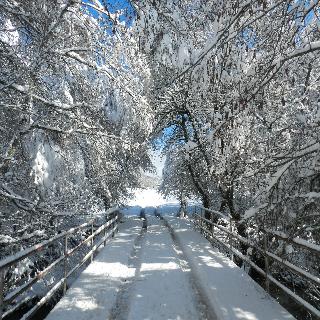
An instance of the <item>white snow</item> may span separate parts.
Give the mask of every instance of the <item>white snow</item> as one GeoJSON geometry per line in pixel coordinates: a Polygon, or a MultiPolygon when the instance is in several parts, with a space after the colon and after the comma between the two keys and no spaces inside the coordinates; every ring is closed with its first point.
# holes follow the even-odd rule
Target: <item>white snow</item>
{"type": "Polygon", "coordinates": [[[135,217],[126,218],[126,222],[120,225],[120,230],[115,239],[111,240],[95,259],[74,283],[67,293],[51,312],[47,319],[52,320],[80,320],[88,319],[92,320],[105,319],[154,320],[162,319],[191,320],[203,319],[222,320],[281,320],[295,319],[274,300],[242,270],[225,256],[212,247],[208,241],[198,232],[194,230],[191,222],[183,219],[168,217],[164,220],[153,217],[147,216],[148,225],[147,230],[141,229],[141,222],[135,217]],[[166,227],[166,220],[171,227],[166,227]]]}
{"type": "Polygon", "coordinates": [[[53,183],[54,175],[54,170],[56,165],[59,160],[59,156],[57,152],[51,147],[50,143],[45,142],[45,137],[40,135],[35,138],[34,146],[35,150],[35,154],[31,174],[33,176],[35,184],[45,187],[51,187],[53,183]]]}
{"type": "Polygon", "coordinates": [[[13,24],[12,23],[10,19],[5,19],[4,22],[2,18],[0,21],[3,23],[2,27],[0,31],[0,40],[12,46],[14,46],[18,44],[19,40],[19,34],[17,30],[13,24]]]}
{"type": "Polygon", "coordinates": [[[269,320],[292,319],[295,318],[291,315],[274,300],[241,269],[236,266],[232,261],[210,245],[210,243],[199,233],[193,230],[193,226],[191,222],[180,219],[172,218],[167,217],[168,221],[175,231],[176,236],[186,255],[199,284],[204,292],[209,298],[209,302],[216,313],[218,319],[223,319],[234,320],[238,319],[255,320],[269,320]]]}
{"type": "Polygon", "coordinates": [[[278,182],[282,176],[289,167],[294,163],[295,159],[294,159],[283,165],[277,172],[272,175],[271,179],[267,188],[267,192],[269,192],[278,182]]]}
{"type": "MultiPolygon", "coordinates": [[[[125,210],[125,213],[137,214],[136,212],[140,213],[140,208],[152,207],[156,207],[165,205],[169,204],[178,204],[179,202],[178,200],[172,197],[164,198],[162,194],[158,191],[156,187],[152,187],[148,188],[139,188],[132,190],[134,194],[133,198],[126,203],[127,207],[136,207],[132,210],[125,210]]],[[[161,151],[150,151],[150,155],[152,163],[155,168],[155,173],[153,174],[148,173],[148,176],[153,177],[157,180],[162,180],[162,172],[164,167],[165,161],[165,157],[162,156],[161,151]]]]}
{"type": "Polygon", "coordinates": [[[247,250],[247,255],[250,255],[250,257],[253,253],[253,248],[251,247],[250,246],[247,250]]]}
{"type": "Polygon", "coordinates": [[[33,262],[28,258],[27,258],[23,260],[18,262],[12,272],[17,278],[22,276],[25,272],[30,271],[30,267],[33,266],[33,262]]]}
{"type": "Polygon", "coordinates": [[[0,235],[0,244],[6,244],[13,243],[17,241],[18,240],[8,235],[0,235]]]}
{"type": "Polygon", "coordinates": [[[128,259],[136,238],[141,230],[141,221],[136,218],[131,218],[120,226],[120,230],[115,239],[111,240],[101,251],[95,259],[73,284],[64,297],[55,307],[46,318],[48,320],[86,320],[107,319],[107,316],[115,302],[118,290],[122,283],[129,280],[135,274],[135,269],[131,268],[127,265],[128,259]]]}
{"type": "Polygon", "coordinates": [[[28,239],[35,237],[38,237],[45,236],[45,230],[35,230],[34,232],[30,233],[24,233],[21,237],[21,239],[25,240],[28,239]]]}
{"type": "Polygon", "coordinates": [[[280,54],[279,58],[273,61],[273,66],[277,66],[284,62],[288,60],[299,56],[306,53],[311,52],[318,50],[320,50],[320,41],[313,41],[315,42],[310,42],[304,45],[303,47],[296,49],[293,51],[287,54],[282,56],[280,54]]]}
{"type": "Polygon", "coordinates": [[[259,211],[267,206],[267,204],[263,204],[257,207],[253,207],[245,211],[245,215],[244,213],[242,220],[243,218],[243,220],[248,219],[256,215],[259,211]]]}
{"type": "Polygon", "coordinates": [[[198,144],[192,141],[188,141],[185,146],[186,147],[184,147],[187,152],[193,151],[192,150],[197,148],[198,145],[196,145],[198,144]]]}
{"type": "Polygon", "coordinates": [[[285,249],[286,254],[290,254],[294,252],[294,249],[292,245],[287,245],[286,244],[285,249]]]}
{"type": "Polygon", "coordinates": [[[190,62],[190,55],[187,47],[183,45],[181,45],[178,50],[178,60],[177,67],[178,65],[181,69],[182,68],[190,62]]]}
{"type": "Polygon", "coordinates": [[[156,171],[156,176],[160,178],[162,177],[162,173],[164,166],[165,162],[165,158],[161,153],[160,151],[155,151],[151,153],[151,159],[152,163],[155,167],[156,171]]]}
{"type": "Polygon", "coordinates": [[[316,198],[320,198],[320,193],[318,192],[308,192],[310,193],[302,194],[298,195],[298,197],[305,198],[310,198],[308,199],[316,198]]]}
{"type": "Polygon", "coordinates": [[[153,217],[148,217],[148,230],[144,240],[143,250],[142,251],[140,272],[135,285],[134,296],[140,298],[132,299],[131,305],[128,317],[127,319],[134,320],[150,319],[154,320],[167,319],[187,319],[194,320],[201,319],[198,312],[196,302],[191,285],[188,278],[188,273],[180,265],[180,261],[174,249],[168,229],[164,226],[160,220],[153,217]]]}
{"type": "Polygon", "coordinates": [[[154,207],[170,203],[178,203],[176,199],[172,198],[168,198],[166,199],[155,189],[141,189],[141,188],[135,190],[134,198],[127,203],[128,206],[132,206],[149,207],[151,206],[154,207]]]}
{"type": "Polygon", "coordinates": [[[320,253],[320,245],[314,244],[316,243],[311,243],[311,242],[301,238],[296,237],[292,238],[288,235],[281,231],[271,230],[272,229],[267,229],[265,230],[271,234],[276,235],[281,238],[286,239],[290,239],[292,242],[310,249],[319,253],[320,253]]]}

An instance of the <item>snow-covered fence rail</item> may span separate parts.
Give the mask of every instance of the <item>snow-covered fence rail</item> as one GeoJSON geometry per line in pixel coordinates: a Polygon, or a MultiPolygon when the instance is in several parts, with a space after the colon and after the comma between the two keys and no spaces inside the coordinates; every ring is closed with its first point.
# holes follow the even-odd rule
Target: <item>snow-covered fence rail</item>
{"type": "Polygon", "coordinates": [[[119,215],[117,207],[108,211],[107,222],[95,229],[95,218],[89,221],[57,235],[47,240],[19,252],[0,261],[0,320],[3,319],[21,307],[28,299],[21,299],[13,306],[9,305],[18,297],[20,297],[36,283],[50,273],[59,263],[63,263],[63,275],[45,295],[21,318],[24,319],[30,319],[40,307],[47,303],[50,299],[59,289],[63,288],[63,295],[67,289],[67,282],[71,275],[79,269],[89,258],[92,262],[95,251],[103,244],[106,245],[107,239],[114,235],[118,228],[119,215]],[[13,290],[9,290],[5,294],[5,278],[7,271],[21,261],[27,258],[44,251],[59,240],[64,242],[64,250],[63,254],[52,262],[42,270],[37,273],[22,285],[18,286],[13,290]],[[90,234],[72,249],[68,249],[68,238],[83,229],[90,229],[90,234]],[[89,245],[90,249],[73,268],[69,268],[68,259],[85,244],[89,245]]]}
{"type": "Polygon", "coordinates": [[[235,221],[230,217],[224,215],[220,212],[199,206],[196,206],[194,214],[194,223],[205,235],[212,238],[223,246],[229,251],[231,258],[235,255],[247,263],[265,278],[265,288],[269,293],[269,286],[270,282],[282,290],[308,311],[310,312],[318,318],[320,318],[320,310],[314,306],[273,277],[270,273],[270,261],[272,260],[280,264],[285,269],[296,274],[318,287],[320,287],[320,278],[279,256],[273,253],[268,250],[268,238],[270,235],[287,242],[289,244],[296,245],[317,255],[320,256],[320,246],[299,238],[291,238],[287,235],[281,232],[265,229],[263,232],[263,247],[259,246],[251,240],[243,237],[235,232],[235,221]],[[253,261],[250,259],[250,255],[245,255],[235,248],[234,243],[237,240],[243,244],[256,250],[264,257],[265,266],[264,270],[253,261]],[[217,216],[224,218],[228,226],[227,228],[214,222],[217,216]],[[219,237],[215,232],[215,228],[227,236],[225,238],[219,237]],[[210,213],[210,219],[205,218],[205,212],[210,213]]]}

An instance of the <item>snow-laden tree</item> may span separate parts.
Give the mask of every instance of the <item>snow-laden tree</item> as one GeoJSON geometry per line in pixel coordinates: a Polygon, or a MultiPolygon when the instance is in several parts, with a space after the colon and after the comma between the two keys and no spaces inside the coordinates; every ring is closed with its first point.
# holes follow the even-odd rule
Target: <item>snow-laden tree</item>
{"type": "MultiPolygon", "coordinates": [[[[143,5],[135,5],[139,15],[137,30],[141,32],[140,47],[152,57],[154,69],[157,73],[155,94],[157,98],[157,109],[160,125],[171,125],[182,113],[186,114],[193,128],[192,139],[203,156],[204,168],[211,179],[215,180],[221,190],[222,203],[229,202],[228,209],[234,212],[232,190],[234,181],[239,181],[246,170],[246,160],[257,156],[258,148],[251,145],[257,137],[254,128],[263,124],[264,120],[260,113],[268,113],[269,105],[263,102],[276,101],[276,105],[282,106],[284,91],[279,89],[275,83],[282,82],[289,70],[301,59],[314,64],[319,51],[318,18],[319,2],[271,1],[180,1],[176,2],[166,1],[159,3],[145,0],[143,5]],[[269,84],[275,91],[268,92],[269,84]]],[[[301,82],[308,77],[308,73],[300,72],[301,82]]],[[[294,85],[286,91],[295,90],[298,85],[294,85]]],[[[271,121],[276,120],[277,115],[273,114],[271,121]]]]}
{"type": "MultiPolygon", "coordinates": [[[[165,195],[185,192],[198,198],[203,204],[231,214],[236,223],[238,233],[245,238],[249,233],[259,242],[260,229],[280,230],[292,237],[298,236],[319,244],[320,210],[319,181],[319,79],[320,36],[319,29],[320,1],[163,1],[159,2],[144,0],[142,5],[135,1],[138,14],[137,29],[140,35],[140,47],[149,57],[155,85],[151,95],[157,119],[156,134],[167,127],[172,131],[171,139],[166,139],[167,158],[162,189],[165,195]]],[[[318,275],[319,260],[316,256],[291,248],[284,242],[270,238],[270,250],[318,275]]],[[[311,295],[310,301],[316,301],[319,294],[316,287],[305,284],[295,277],[291,277],[311,295]]],[[[262,257],[254,253],[257,263],[263,267],[262,257]]],[[[242,253],[247,255],[247,246],[241,246],[242,253]]]]}
{"type": "Polygon", "coordinates": [[[318,180],[319,172],[318,102],[319,34],[319,1],[164,1],[160,3],[147,0],[136,5],[138,16],[136,29],[140,34],[140,47],[149,57],[155,84],[152,92],[158,132],[167,126],[173,130],[172,138],[167,140],[168,161],[162,191],[170,194],[182,176],[180,190],[189,190],[193,185],[193,195],[199,198],[205,206],[230,213],[237,222],[237,230],[242,236],[246,236],[249,225],[262,226],[287,232],[292,236],[302,235],[313,241],[318,241],[319,218],[316,212],[319,208],[318,180]]]}
{"type": "Polygon", "coordinates": [[[150,79],[149,70],[144,58],[138,51],[138,44],[129,27],[130,18],[97,1],[87,2],[63,0],[62,1],[0,1],[0,127],[1,133],[0,158],[0,204],[3,217],[3,232],[10,235],[13,227],[4,221],[14,216],[18,224],[33,222],[48,223],[50,217],[58,213],[85,213],[101,210],[121,202],[138,183],[141,170],[150,166],[148,139],[153,123],[152,111],[146,101],[150,79]],[[128,25],[124,23],[121,19],[127,19],[128,25]]]}

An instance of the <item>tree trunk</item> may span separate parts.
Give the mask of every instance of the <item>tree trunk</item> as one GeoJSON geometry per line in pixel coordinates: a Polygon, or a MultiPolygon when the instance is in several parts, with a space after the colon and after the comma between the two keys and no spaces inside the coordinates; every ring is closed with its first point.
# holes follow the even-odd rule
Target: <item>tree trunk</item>
{"type": "Polygon", "coordinates": [[[186,209],[187,205],[186,200],[183,194],[181,194],[180,199],[180,207],[178,215],[179,217],[184,218],[186,215],[186,209]]]}
{"type": "MultiPolygon", "coordinates": [[[[204,208],[208,208],[208,210],[211,206],[211,202],[209,197],[205,192],[202,197],[202,203],[204,208]]],[[[209,220],[211,220],[211,213],[209,211],[205,210],[205,212],[204,217],[209,220]]],[[[215,220],[214,222],[216,222],[215,220]]]]}
{"type": "MultiPolygon", "coordinates": [[[[237,230],[238,234],[244,238],[247,238],[246,230],[246,226],[245,223],[239,223],[240,219],[241,221],[241,216],[239,212],[235,210],[234,201],[234,189],[232,184],[231,187],[226,187],[228,188],[224,189],[220,186],[220,190],[222,198],[220,209],[221,212],[226,211],[224,210],[229,209],[230,214],[235,223],[237,230]]],[[[248,246],[247,245],[241,242],[240,243],[240,250],[242,254],[246,255],[246,250],[247,252],[248,246]]],[[[236,258],[236,263],[240,266],[241,266],[243,262],[241,258],[237,259],[236,258]]]]}
{"type": "MultiPolygon", "coordinates": [[[[202,199],[202,203],[205,208],[210,208],[211,204],[210,198],[209,194],[206,189],[205,189],[197,178],[196,174],[193,169],[192,165],[189,162],[187,165],[189,173],[190,173],[193,183],[200,195],[202,199]]],[[[181,113],[182,120],[181,123],[184,136],[185,142],[189,142],[189,134],[186,125],[185,113],[181,113]]],[[[212,217],[211,216],[210,212],[206,211],[205,210],[205,215],[204,215],[206,219],[210,219],[212,217]]]]}

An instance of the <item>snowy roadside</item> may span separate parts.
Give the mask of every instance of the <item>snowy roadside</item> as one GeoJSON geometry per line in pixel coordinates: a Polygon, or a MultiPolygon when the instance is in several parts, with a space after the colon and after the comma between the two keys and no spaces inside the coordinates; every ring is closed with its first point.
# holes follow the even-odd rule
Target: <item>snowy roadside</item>
{"type": "Polygon", "coordinates": [[[46,319],[51,320],[87,320],[106,319],[109,313],[116,301],[117,293],[122,284],[127,281],[135,275],[135,269],[128,265],[128,258],[134,245],[135,240],[141,231],[142,223],[140,219],[136,218],[125,219],[125,222],[119,226],[119,231],[114,239],[107,243],[107,247],[103,248],[93,262],[86,268],[60,301],[49,314],[46,319]]]}
{"type": "Polygon", "coordinates": [[[190,264],[199,286],[207,297],[211,306],[215,311],[219,319],[224,320],[282,320],[294,319],[294,317],[283,308],[244,272],[239,268],[230,260],[216,249],[212,247],[208,241],[198,232],[193,230],[193,224],[189,221],[177,218],[166,217],[166,221],[173,230],[176,238],[190,264]]]}

